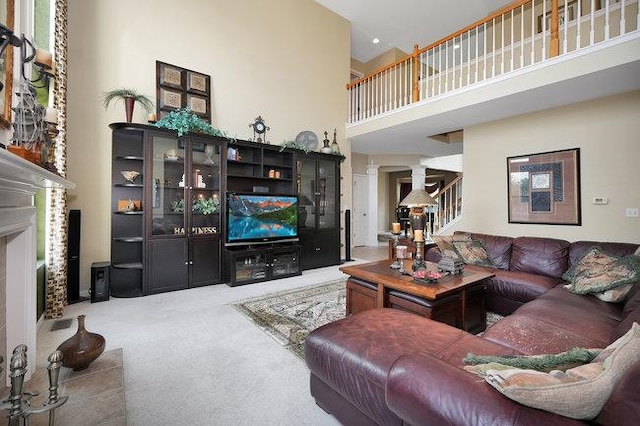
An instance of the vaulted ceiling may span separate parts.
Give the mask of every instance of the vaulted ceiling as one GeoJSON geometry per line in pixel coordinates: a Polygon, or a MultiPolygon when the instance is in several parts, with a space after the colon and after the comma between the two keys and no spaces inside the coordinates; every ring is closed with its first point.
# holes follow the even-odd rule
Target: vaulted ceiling
{"type": "Polygon", "coordinates": [[[351,22],[351,56],[362,62],[366,62],[394,47],[410,53],[416,43],[422,47],[450,34],[486,16],[490,13],[512,2],[512,0],[344,0],[315,0],[351,22]],[[378,38],[381,42],[373,45],[372,38],[378,38]]]}

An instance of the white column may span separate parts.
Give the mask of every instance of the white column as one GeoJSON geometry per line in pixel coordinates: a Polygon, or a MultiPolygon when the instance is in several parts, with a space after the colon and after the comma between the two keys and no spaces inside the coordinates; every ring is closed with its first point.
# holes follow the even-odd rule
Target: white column
{"type": "Polygon", "coordinates": [[[378,168],[381,166],[369,164],[371,165],[367,165],[368,189],[367,216],[368,234],[366,240],[366,244],[369,246],[377,246],[378,244],[377,236],[378,226],[377,222],[378,210],[378,168]]]}
{"type": "Polygon", "coordinates": [[[426,167],[423,165],[411,165],[412,175],[412,189],[423,189],[423,191],[425,187],[426,171],[426,167]]]}

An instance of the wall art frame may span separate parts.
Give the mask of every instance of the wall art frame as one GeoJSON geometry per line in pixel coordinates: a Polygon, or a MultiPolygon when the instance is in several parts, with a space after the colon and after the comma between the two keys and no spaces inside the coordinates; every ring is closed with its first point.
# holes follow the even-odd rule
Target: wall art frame
{"type": "MultiPolygon", "coordinates": [[[[567,2],[567,10],[565,10],[564,2],[563,0],[559,2],[558,9],[558,15],[559,27],[574,20],[578,17],[578,4],[577,0],[571,0],[567,2]]],[[[549,9],[543,16],[542,14],[538,15],[537,26],[537,33],[541,33],[544,29],[546,31],[551,29],[551,12],[549,9]]],[[[600,9],[599,0],[595,6],[596,10],[600,9]]]]}
{"type": "Polygon", "coordinates": [[[160,61],[156,61],[156,110],[158,118],[164,117],[169,112],[181,108],[186,107],[207,122],[211,123],[211,81],[210,76],[205,74],[160,61]],[[179,105],[175,104],[179,94],[179,105]]]}
{"type": "Polygon", "coordinates": [[[580,148],[562,150],[508,157],[507,158],[508,223],[528,224],[568,225],[581,226],[580,156],[580,148]]]}

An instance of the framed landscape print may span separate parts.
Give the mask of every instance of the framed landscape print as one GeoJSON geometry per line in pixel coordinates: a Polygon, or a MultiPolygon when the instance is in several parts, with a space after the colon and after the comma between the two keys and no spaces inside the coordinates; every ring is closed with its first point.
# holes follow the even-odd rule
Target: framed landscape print
{"type": "Polygon", "coordinates": [[[508,223],[524,223],[570,225],[581,225],[580,168],[579,156],[580,152],[579,148],[573,149],[517,156],[507,158],[508,186],[508,223]]]}
{"type": "Polygon", "coordinates": [[[204,74],[160,61],[156,61],[156,81],[157,117],[160,119],[165,116],[167,112],[181,108],[186,107],[207,122],[211,122],[210,95],[210,88],[211,84],[209,75],[204,74]]]}

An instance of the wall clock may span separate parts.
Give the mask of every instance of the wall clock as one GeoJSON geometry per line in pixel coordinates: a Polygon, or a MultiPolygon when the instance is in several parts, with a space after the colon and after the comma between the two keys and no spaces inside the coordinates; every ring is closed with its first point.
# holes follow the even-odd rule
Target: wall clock
{"type": "Polygon", "coordinates": [[[260,116],[255,118],[254,122],[248,125],[253,129],[254,135],[253,140],[259,143],[270,143],[266,139],[266,132],[271,128],[265,125],[264,119],[260,116]]]}

